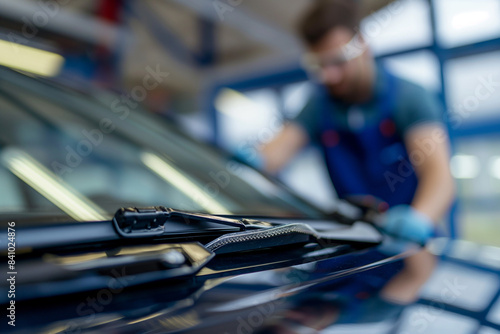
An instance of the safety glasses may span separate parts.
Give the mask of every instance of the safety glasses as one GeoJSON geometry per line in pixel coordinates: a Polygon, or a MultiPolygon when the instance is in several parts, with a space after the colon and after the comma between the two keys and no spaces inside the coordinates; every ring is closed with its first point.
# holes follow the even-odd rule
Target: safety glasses
{"type": "Polygon", "coordinates": [[[310,52],[305,54],[302,60],[302,64],[306,70],[314,74],[318,74],[323,70],[329,67],[340,67],[364,53],[366,49],[366,45],[361,39],[361,38],[358,32],[350,41],[334,52],[320,55],[319,54],[310,52]]]}

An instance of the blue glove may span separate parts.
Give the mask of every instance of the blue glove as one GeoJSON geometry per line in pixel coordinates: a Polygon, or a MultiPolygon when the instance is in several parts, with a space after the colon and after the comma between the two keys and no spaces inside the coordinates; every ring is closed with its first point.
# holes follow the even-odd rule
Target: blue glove
{"type": "Polygon", "coordinates": [[[263,156],[259,152],[256,148],[248,146],[239,146],[234,153],[234,156],[243,162],[257,169],[262,170],[265,166],[265,161],[263,156]]]}
{"type": "Polygon", "coordinates": [[[411,207],[407,205],[401,205],[390,208],[387,212],[382,223],[382,229],[391,235],[403,239],[416,242],[424,245],[433,234],[434,230],[434,225],[430,218],[411,207]]]}

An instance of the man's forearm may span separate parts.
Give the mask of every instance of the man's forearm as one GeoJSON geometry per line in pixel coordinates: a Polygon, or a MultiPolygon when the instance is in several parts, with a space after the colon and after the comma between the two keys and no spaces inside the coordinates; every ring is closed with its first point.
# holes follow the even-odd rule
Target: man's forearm
{"type": "Polygon", "coordinates": [[[429,217],[432,221],[436,222],[440,220],[449,208],[453,200],[455,191],[454,181],[451,175],[449,163],[449,145],[447,133],[442,126],[435,124],[429,124],[420,127],[411,132],[407,138],[406,144],[411,157],[413,153],[425,157],[420,161],[412,161],[418,178],[418,186],[411,205],[415,209],[429,217]]]}
{"type": "Polygon", "coordinates": [[[264,169],[268,172],[274,174],[281,170],[307,143],[309,139],[307,133],[298,124],[292,123],[286,123],[282,131],[270,142],[264,145],[260,148],[260,154],[262,155],[264,162],[264,169]]]}
{"type": "Polygon", "coordinates": [[[438,222],[448,210],[451,205],[454,198],[455,188],[454,182],[449,172],[443,171],[438,172],[434,171],[428,175],[422,175],[419,179],[419,184],[411,205],[415,209],[429,217],[433,222],[438,222]]]}

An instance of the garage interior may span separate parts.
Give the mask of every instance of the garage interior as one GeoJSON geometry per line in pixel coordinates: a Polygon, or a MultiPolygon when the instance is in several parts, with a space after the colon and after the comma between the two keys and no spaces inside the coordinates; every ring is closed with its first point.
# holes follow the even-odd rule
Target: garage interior
{"type": "MultiPolygon", "coordinates": [[[[0,64],[47,77],[69,86],[92,86],[102,88],[123,96],[134,94],[134,87],[144,86],[144,76],[153,71],[165,74],[165,80],[139,98],[145,110],[176,124],[196,139],[230,152],[267,143],[278,133],[286,119],[293,118],[302,110],[314,86],[302,65],[302,56],[306,48],[297,33],[297,23],[315,1],[311,0],[71,0],[0,0],[0,64]],[[44,51],[23,62],[10,56],[15,48],[44,51]]],[[[395,74],[438,94],[450,121],[448,127],[452,144],[451,171],[457,186],[457,197],[449,215],[442,223],[442,228],[454,239],[458,239],[470,252],[454,254],[456,260],[467,261],[491,249],[483,263],[487,267],[493,263],[495,268],[480,273],[486,277],[467,276],[468,283],[480,279],[486,282],[478,296],[488,295],[486,285],[497,286],[500,239],[500,47],[500,0],[360,0],[364,19],[360,28],[376,58],[395,74]],[[478,95],[478,89],[488,94],[478,95]]],[[[309,146],[277,176],[282,182],[322,209],[331,210],[337,208],[338,200],[318,147],[309,146]]],[[[452,263],[447,273],[457,270],[452,263]]],[[[465,299],[463,303],[475,303],[465,299]]]]}

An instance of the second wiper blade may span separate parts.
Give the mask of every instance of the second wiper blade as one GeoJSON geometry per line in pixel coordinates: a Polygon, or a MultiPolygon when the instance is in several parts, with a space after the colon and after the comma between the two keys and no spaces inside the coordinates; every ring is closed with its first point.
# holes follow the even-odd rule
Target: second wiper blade
{"type": "Polygon", "coordinates": [[[128,238],[141,237],[160,236],[166,233],[165,224],[172,220],[180,221],[186,225],[195,225],[201,222],[209,222],[237,228],[240,231],[259,228],[271,227],[272,224],[250,219],[236,219],[200,213],[194,213],[168,208],[161,206],[153,206],[155,207],[137,208],[122,208],[117,211],[113,219],[113,223],[117,232],[123,237],[130,237],[128,238]]]}

